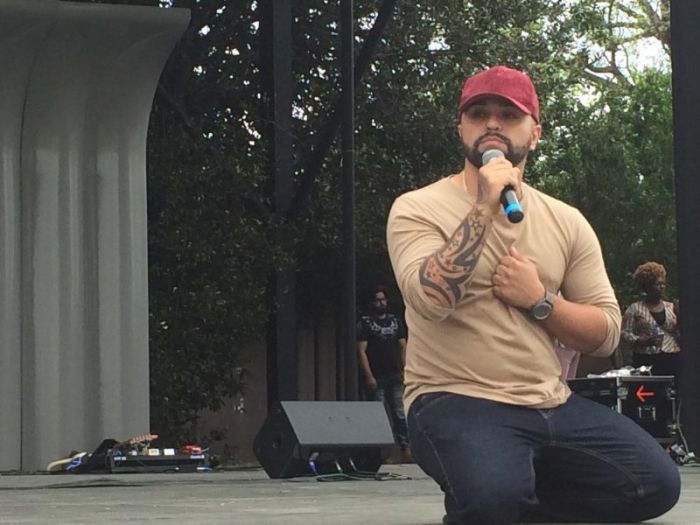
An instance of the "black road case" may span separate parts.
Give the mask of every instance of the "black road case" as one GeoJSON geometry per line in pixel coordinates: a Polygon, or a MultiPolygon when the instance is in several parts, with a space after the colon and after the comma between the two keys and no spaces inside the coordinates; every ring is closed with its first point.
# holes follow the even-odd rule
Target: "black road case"
{"type": "Polygon", "coordinates": [[[629,417],[653,436],[660,444],[671,444],[675,442],[676,423],[675,419],[676,411],[676,393],[674,381],[674,376],[626,376],[624,377],[603,377],[570,379],[568,383],[571,390],[582,396],[603,404],[629,417]]]}

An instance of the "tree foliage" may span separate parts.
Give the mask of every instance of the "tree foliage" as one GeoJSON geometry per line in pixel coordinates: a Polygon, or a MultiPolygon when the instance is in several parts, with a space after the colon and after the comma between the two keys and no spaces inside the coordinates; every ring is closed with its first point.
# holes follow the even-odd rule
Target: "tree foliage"
{"type": "Polygon", "coordinates": [[[667,69],[670,64],[670,0],[591,0],[587,2],[594,8],[587,10],[590,17],[585,27],[584,38],[581,46],[588,57],[588,63],[584,72],[585,76],[595,84],[602,88],[612,85],[617,85],[629,88],[634,86],[634,72],[644,57],[640,55],[652,48],[656,50],[654,68],[667,69]]]}
{"type": "Polygon", "coordinates": [[[592,105],[579,107],[567,124],[553,130],[554,138],[545,142],[531,170],[531,175],[540,187],[579,207],[593,225],[604,249],[608,272],[622,304],[629,304],[638,294],[629,277],[637,265],[648,260],[655,260],[664,264],[669,271],[669,294],[677,297],[675,208],[672,163],[672,116],[670,74],[658,71],[649,70],[636,76],[634,89],[615,88],[607,91],[592,105]]]}

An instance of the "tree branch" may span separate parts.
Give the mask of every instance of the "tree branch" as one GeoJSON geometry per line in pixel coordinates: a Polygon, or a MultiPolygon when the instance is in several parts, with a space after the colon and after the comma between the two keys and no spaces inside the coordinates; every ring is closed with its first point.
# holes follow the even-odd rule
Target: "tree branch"
{"type": "MultiPolygon", "coordinates": [[[[220,151],[204,141],[204,131],[193,123],[185,111],[163,85],[159,81],[157,92],[163,101],[165,101],[180,119],[185,129],[195,142],[202,143],[210,157],[224,174],[229,171],[229,164],[220,151]]],[[[232,185],[236,186],[236,190],[242,200],[246,201],[252,205],[261,215],[270,215],[270,209],[256,196],[256,191],[251,187],[247,187],[245,183],[241,182],[239,177],[228,177],[232,185]]]]}
{"type": "MultiPolygon", "coordinates": [[[[310,193],[312,186],[319,174],[323,161],[337,134],[341,121],[340,96],[333,105],[333,110],[328,120],[321,129],[317,145],[311,151],[301,173],[301,180],[294,198],[288,212],[288,218],[294,218],[302,211],[310,193]]],[[[361,78],[368,66],[377,46],[394,10],[397,0],[383,0],[376,19],[360,51],[355,64],[354,74],[355,86],[359,86],[361,78]]]]}

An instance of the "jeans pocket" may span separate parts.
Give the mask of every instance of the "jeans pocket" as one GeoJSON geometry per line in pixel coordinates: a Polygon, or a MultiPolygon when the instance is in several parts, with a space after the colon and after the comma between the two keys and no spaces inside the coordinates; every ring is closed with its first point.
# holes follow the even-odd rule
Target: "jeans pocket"
{"type": "Polygon", "coordinates": [[[418,418],[423,411],[436,405],[441,401],[449,398],[455,395],[447,392],[434,392],[420,395],[412,404],[409,413],[418,418]]]}

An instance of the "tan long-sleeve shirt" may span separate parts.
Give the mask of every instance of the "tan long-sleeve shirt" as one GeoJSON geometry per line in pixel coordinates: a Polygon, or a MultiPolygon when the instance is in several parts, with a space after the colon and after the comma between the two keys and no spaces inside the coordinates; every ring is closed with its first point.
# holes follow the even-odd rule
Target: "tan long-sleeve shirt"
{"type": "Polygon", "coordinates": [[[453,310],[437,305],[426,296],[420,284],[419,273],[422,262],[442,247],[475,204],[473,197],[445,178],[426,187],[401,195],[392,206],[387,227],[387,238],[391,262],[406,305],[406,319],[409,333],[405,373],[405,404],[407,409],[419,394],[444,391],[513,404],[542,408],[558,406],[568,398],[570,391],[560,380],[560,367],[551,338],[543,328],[525,312],[504,303],[495,297],[491,279],[497,265],[512,244],[535,263],[541,280],[548,290],[561,293],[568,301],[599,306],[607,319],[607,336],[602,345],[590,353],[600,356],[608,355],[617,347],[620,331],[620,311],[606,272],[599,243],[593,230],[578,210],[525,184],[521,201],[525,214],[524,221],[511,225],[503,215],[496,217],[467,292],[453,310]]]}

